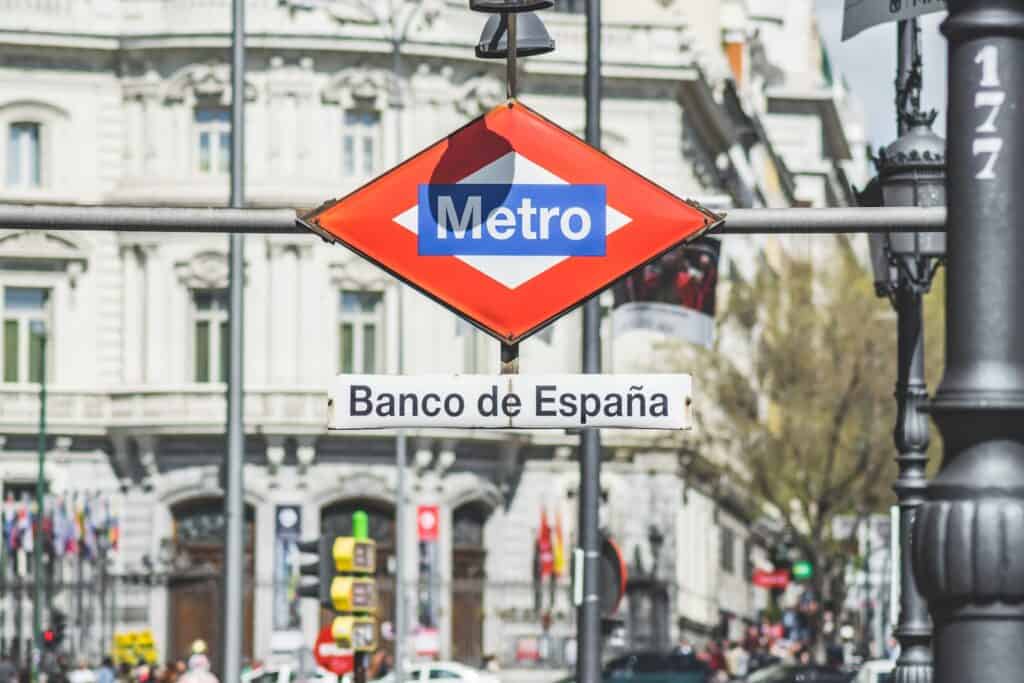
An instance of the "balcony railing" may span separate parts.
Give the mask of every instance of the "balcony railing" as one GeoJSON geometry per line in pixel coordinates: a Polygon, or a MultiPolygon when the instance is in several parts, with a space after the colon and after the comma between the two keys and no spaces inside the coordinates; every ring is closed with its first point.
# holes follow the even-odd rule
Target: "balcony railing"
{"type": "MultiPolygon", "coordinates": [[[[203,431],[222,428],[226,414],[225,387],[221,384],[116,389],[103,391],[58,387],[48,388],[47,417],[51,430],[70,433],[102,434],[112,429],[173,427],[193,431],[203,431]]],[[[326,392],[313,388],[258,387],[245,389],[245,420],[248,427],[288,427],[306,430],[326,428],[326,392]]],[[[16,433],[30,433],[37,430],[39,415],[39,394],[37,385],[23,384],[0,385],[0,430],[16,433]]]]}

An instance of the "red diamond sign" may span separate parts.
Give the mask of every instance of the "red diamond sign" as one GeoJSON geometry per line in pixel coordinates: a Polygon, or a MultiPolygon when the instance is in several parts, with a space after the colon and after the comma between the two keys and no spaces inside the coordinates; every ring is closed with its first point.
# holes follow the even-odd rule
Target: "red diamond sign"
{"type": "Polygon", "coordinates": [[[344,244],[508,344],[522,340],[637,267],[715,226],[722,219],[700,207],[678,198],[514,100],[496,108],[344,198],[323,205],[306,218],[320,235],[344,244]]]}

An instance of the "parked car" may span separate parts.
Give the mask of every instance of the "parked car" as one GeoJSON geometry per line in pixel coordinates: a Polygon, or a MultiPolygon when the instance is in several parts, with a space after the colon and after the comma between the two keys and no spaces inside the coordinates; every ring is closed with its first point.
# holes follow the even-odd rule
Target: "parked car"
{"type": "Polygon", "coordinates": [[[746,678],[746,683],[851,683],[853,675],[828,667],[819,665],[787,664],[776,664],[757,671],[746,678]]]}
{"type": "Polygon", "coordinates": [[[300,672],[298,667],[289,665],[279,665],[275,666],[260,666],[242,674],[241,679],[242,683],[348,683],[343,676],[340,681],[338,676],[321,669],[314,672],[300,672]]]}
{"type": "MultiPolygon", "coordinates": [[[[464,681],[468,683],[500,683],[499,679],[492,674],[457,662],[448,661],[436,662],[415,663],[408,665],[404,673],[405,683],[426,683],[430,681],[447,681],[451,683],[458,681],[464,681]]],[[[395,683],[395,677],[393,672],[378,680],[382,683],[395,683]]]]}
{"type": "Polygon", "coordinates": [[[710,671],[706,664],[692,654],[648,652],[633,652],[615,658],[604,664],[602,677],[605,683],[618,683],[624,681],[639,683],[705,683],[710,680],[710,671]]]}
{"type": "Polygon", "coordinates": [[[854,683],[890,683],[895,665],[894,661],[886,659],[880,660],[871,660],[864,663],[859,670],[854,680],[854,683]]]}

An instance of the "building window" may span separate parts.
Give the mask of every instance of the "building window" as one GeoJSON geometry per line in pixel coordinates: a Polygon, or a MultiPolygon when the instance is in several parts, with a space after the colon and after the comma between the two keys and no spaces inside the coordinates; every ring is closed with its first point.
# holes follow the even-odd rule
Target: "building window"
{"type": "MultiPolygon", "coordinates": [[[[5,287],[4,293],[3,342],[3,374],[4,382],[39,382],[42,378],[40,365],[42,358],[43,340],[38,332],[40,325],[47,326],[49,293],[49,289],[25,287],[5,287]]],[[[52,370],[46,373],[52,376],[52,370]]]]}
{"type": "Polygon", "coordinates": [[[735,573],[735,535],[731,528],[723,525],[720,529],[720,567],[723,572],[731,574],[735,573]]]}
{"type": "Polygon", "coordinates": [[[18,187],[25,188],[41,186],[41,127],[39,123],[33,122],[14,122],[9,125],[7,147],[7,185],[11,187],[18,187]]]}
{"type": "Polygon", "coordinates": [[[375,174],[379,166],[380,146],[380,113],[365,109],[354,109],[344,112],[342,143],[342,170],[344,175],[350,177],[369,177],[375,174]]]}
{"type": "Polygon", "coordinates": [[[344,373],[378,373],[381,356],[383,316],[383,294],[379,292],[342,290],[340,294],[339,338],[339,372],[344,373]]]}
{"type": "Polygon", "coordinates": [[[224,108],[197,108],[195,112],[195,120],[194,124],[196,137],[197,169],[200,174],[228,174],[230,165],[231,143],[231,130],[230,111],[224,108]]]}
{"type": "Polygon", "coordinates": [[[194,366],[194,380],[201,383],[218,381],[227,382],[229,333],[228,329],[228,298],[226,289],[193,290],[193,313],[194,327],[193,344],[194,366]]]}

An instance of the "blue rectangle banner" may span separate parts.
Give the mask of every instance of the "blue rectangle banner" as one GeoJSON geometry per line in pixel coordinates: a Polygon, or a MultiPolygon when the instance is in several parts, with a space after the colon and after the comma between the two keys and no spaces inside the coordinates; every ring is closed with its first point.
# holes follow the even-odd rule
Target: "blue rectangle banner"
{"type": "Polygon", "coordinates": [[[578,256],[604,256],[606,245],[606,187],[602,185],[522,184],[467,184],[441,185],[420,184],[419,189],[418,218],[418,254],[423,255],[495,255],[518,256],[541,255],[578,256]]]}

